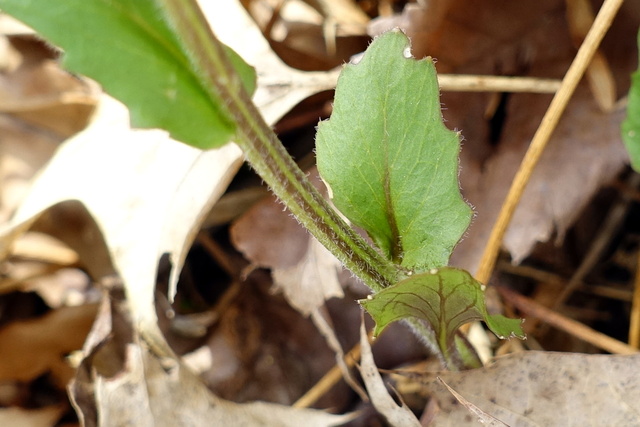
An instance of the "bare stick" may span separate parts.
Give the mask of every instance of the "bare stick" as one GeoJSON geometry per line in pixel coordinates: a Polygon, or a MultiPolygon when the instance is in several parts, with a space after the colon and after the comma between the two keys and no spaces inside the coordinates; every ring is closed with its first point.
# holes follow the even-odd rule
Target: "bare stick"
{"type": "Polygon", "coordinates": [[[605,0],[594,22],[578,52],[562,81],[561,87],[556,94],[542,120],[541,124],[535,134],[528,150],[515,177],[492,231],[475,276],[478,281],[486,283],[492,274],[504,235],[531,175],[543,152],[561,116],[600,43],[622,3],[624,0],[605,0]]]}
{"type": "Polygon", "coordinates": [[[481,92],[520,92],[543,93],[555,93],[561,86],[561,81],[556,79],[548,79],[529,77],[518,77],[475,75],[439,74],[438,79],[439,85],[442,91],[481,92]]]}
{"type": "Polygon", "coordinates": [[[581,323],[560,314],[539,304],[532,300],[504,287],[496,287],[503,298],[528,316],[534,317],[556,328],[564,331],[582,340],[611,353],[618,354],[633,354],[638,352],[638,350],[627,344],[610,337],[595,330],[581,323]]]}

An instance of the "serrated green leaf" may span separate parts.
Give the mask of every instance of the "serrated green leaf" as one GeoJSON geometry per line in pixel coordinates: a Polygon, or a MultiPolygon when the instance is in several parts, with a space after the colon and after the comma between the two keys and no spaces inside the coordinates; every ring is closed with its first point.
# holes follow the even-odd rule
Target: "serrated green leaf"
{"type": "Polygon", "coordinates": [[[482,285],[466,271],[449,267],[445,267],[412,276],[379,292],[368,299],[359,301],[376,322],[375,335],[379,333],[392,322],[408,318],[413,318],[425,321],[434,329],[441,350],[445,353],[451,348],[456,332],[463,324],[474,321],[484,321],[499,338],[514,337],[525,338],[520,319],[509,319],[500,315],[489,315],[486,309],[482,285]]]}
{"type": "MultiPolygon", "coordinates": [[[[0,8],[32,27],[48,40],[64,49],[64,64],[67,69],[92,78],[102,84],[106,91],[126,104],[130,110],[132,125],[136,127],[166,129],[175,139],[200,148],[213,148],[227,143],[234,135],[235,125],[222,109],[223,101],[211,99],[198,76],[198,72],[189,61],[173,31],[161,16],[159,9],[153,0],[67,0],[61,1],[39,0],[0,0],[0,8]]],[[[255,71],[228,48],[229,54],[247,89],[252,92],[255,86],[255,71]]]]}
{"type": "Polygon", "coordinates": [[[319,124],[317,138],[317,158],[319,173],[332,190],[334,204],[352,222],[367,231],[374,241],[390,259],[411,270],[422,271],[447,264],[451,252],[470,223],[472,211],[460,196],[458,178],[459,135],[444,127],[440,107],[439,92],[434,64],[430,58],[418,60],[404,56],[410,46],[407,38],[401,31],[391,31],[375,39],[358,65],[346,65],[337,84],[333,114],[329,120],[319,124]]]}
{"type": "MultiPolygon", "coordinates": [[[[622,125],[622,137],[630,157],[631,165],[636,172],[640,172],[640,67],[632,76],[632,82],[628,97],[627,116],[622,125]]],[[[640,31],[638,34],[638,46],[640,50],[640,31]]]]}

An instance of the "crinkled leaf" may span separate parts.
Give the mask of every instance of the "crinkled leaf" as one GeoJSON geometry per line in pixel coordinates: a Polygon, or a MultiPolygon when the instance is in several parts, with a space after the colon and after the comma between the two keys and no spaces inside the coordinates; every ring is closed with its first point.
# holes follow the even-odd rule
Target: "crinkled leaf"
{"type": "Polygon", "coordinates": [[[478,320],[485,321],[489,328],[500,338],[513,337],[525,338],[520,319],[509,319],[500,315],[489,315],[486,309],[482,285],[466,271],[448,267],[414,275],[381,291],[368,299],[360,301],[376,322],[376,335],[392,322],[407,318],[416,318],[428,322],[435,331],[440,348],[444,350],[451,348],[457,329],[465,323],[478,320]]]}
{"type": "MultiPolygon", "coordinates": [[[[635,171],[640,172],[640,67],[632,76],[632,84],[629,93],[628,99],[627,116],[622,125],[622,132],[623,140],[628,151],[631,160],[631,164],[635,171]]],[[[638,45],[640,49],[640,32],[638,35],[638,45]]]]}
{"type": "Polygon", "coordinates": [[[458,180],[459,135],[445,127],[442,120],[436,72],[432,59],[415,60],[406,56],[410,42],[401,31],[392,31],[375,39],[358,65],[347,65],[340,76],[336,90],[334,110],[330,120],[320,123],[317,136],[317,157],[319,173],[331,189],[335,206],[355,224],[365,229],[387,256],[407,268],[420,271],[446,265],[452,250],[469,224],[472,212],[460,195],[458,180]]]}
{"type": "MultiPolygon", "coordinates": [[[[222,101],[211,98],[201,82],[198,72],[189,61],[178,38],[162,16],[154,0],[67,0],[63,1],[35,0],[0,0],[0,8],[31,26],[43,36],[65,50],[64,65],[70,70],[90,77],[100,82],[108,92],[125,103],[130,109],[132,124],[137,127],[166,129],[175,139],[200,148],[213,148],[227,143],[233,137],[235,125],[222,109],[222,101]]],[[[255,85],[255,71],[228,48],[230,55],[248,90],[252,92],[255,85]]]]}

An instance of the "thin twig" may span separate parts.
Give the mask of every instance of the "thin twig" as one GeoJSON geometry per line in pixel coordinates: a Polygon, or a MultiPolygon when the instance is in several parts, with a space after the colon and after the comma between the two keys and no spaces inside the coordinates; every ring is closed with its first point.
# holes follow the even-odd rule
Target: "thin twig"
{"type": "MultiPolygon", "coordinates": [[[[318,382],[291,406],[295,408],[304,408],[309,407],[312,405],[323,396],[342,379],[342,370],[335,364],[318,382]]],[[[352,368],[359,361],[361,354],[360,344],[358,342],[345,356],[345,362],[348,368],[352,368]]]]}
{"type": "Polygon", "coordinates": [[[639,252],[637,268],[635,276],[633,296],[629,330],[629,345],[635,348],[640,348],[640,252],[639,252]]]}
{"type": "MultiPolygon", "coordinates": [[[[506,261],[499,261],[498,268],[501,272],[535,280],[558,288],[565,287],[567,282],[562,276],[530,266],[524,265],[514,265],[506,261]]],[[[578,288],[581,292],[601,297],[618,300],[626,302],[631,302],[633,292],[625,288],[618,287],[614,284],[605,282],[599,285],[580,283],[578,288]]]]}
{"type": "Polygon", "coordinates": [[[489,280],[493,271],[504,235],[531,175],[543,152],[559,120],[601,41],[624,0],[605,0],[594,22],[571,65],[562,81],[561,87],[556,94],[542,120],[541,124],[535,134],[528,150],[515,177],[492,231],[475,276],[480,282],[485,283],[489,280]]]}
{"type": "Polygon", "coordinates": [[[558,91],[561,86],[561,81],[556,79],[549,79],[529,77],[520,77],[475,75],[438,74],[438,82],[442,91],[481,92],[520,92],[543,93],[554,93],[558,91]]]}
{"type": "MultiPolygon", "coordinates": [[[[621,197],[610,210],[593,243],[589,249],[586,255],[556,301],[553,309],[557,309],[564,303],[583,281],[586,276],[592,269],[597,262],[601,259],[602,255],[621,226],[627,214],[631,201],[632,200],[623,193],[621,197]]],[[[629,188],[636,188],[640,183],[640,175],[636,174],[632,174],[628,181],[629,188]]]]}
{"type": "Polygon", "coordinates": [[[638,350],[627,344],[610,337],[595,330],[581,323],[566,317],[554,311],[539,304],[532,300],[504,287],[496,287],[504,299],[528,316],[534,317],[543,321],[554,327],[608,352],[616,354],[633,354],[638,352],[638,350]]]}

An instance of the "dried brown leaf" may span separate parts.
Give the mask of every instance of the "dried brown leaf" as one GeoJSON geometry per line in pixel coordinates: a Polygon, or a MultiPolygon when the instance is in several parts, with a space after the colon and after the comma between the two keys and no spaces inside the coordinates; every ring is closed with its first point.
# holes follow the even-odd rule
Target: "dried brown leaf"
{"type": "Polygon", "coordinates": [[[4,408],[0,408],[0,425],[15,427],[51,427],[55,425],[63,415],[65,408],[60,406],[48,406],[43,408],[33,409],[25,409],[14,407],[4,408]]]}
{"type": "MultiPolygon", "coordinates": [[[[604,185],[612,181],[629,160],[620,139],[619,127],[623,113],[606,114],[601,112],[584,85],[576,93],[531,178],[502,243],[510,253],[514,262],[519,263],[529,254],[537,242],[546,242],[556,233],[560,241],[594,194],[604,185]]],[[[453,263],[474,270],[479,259],[502,202],[505,197],[513,177],[537,125],[530,116],[540,117],[546,108],[546,101],[542,98],[526,94],[514,96],[509,109],[510,120],[505,125],[505,134],[509,138],[488,161],[477,186],[469,185],[465,194],[479,213],[465,239],[458,247],[452,258],[453,263]]],[[[462,184],[465,189],[465,179],[462,184]]]]}
{"type": "MultiPolygon", "coordinates": [[[[258,203],[233,224],[231,230],[231,238],[234,245],[257,267],[271,268],[275,286],[282,291],[290,304],[306,316],[323,305],[325,300],[335,297],[341,298],[344,294],[337,275],[342,269],[340,262],[299,224],[287,211],[283,211],[282,205],[272,196],[258,203]]],[[[310,177],[317,188],[321,189],[322,185],[315,168],[310,173],[310,177]]]]}
{"type": "Polygon", "coordinates": [[[42,317],[23,321],[18,321],[11,323],[0,330],[0,381],[12,380],[17,381],[31,381],[41,375],[50,372],[63,388],[73,374],[73,370],[64,359],[68,353],[80,349],[91,327],[97,309],[96,305],[84,305],[76,307],[66,307],[54,310],[42,317]]]}
{"type": "Polygon", "coordinates": [[[53,132],[63,137],[68,137],[86,126],[88,119],[93,112],[98,99],[99,90],[94,83],[76,77],[61,69],[58,63],[51,56],[51,52],[40,42],[26,39],[17,44],[21,49],[9,47],[7,51],[17,57],[17,61],[6,65],[0,74],[0,112],[11,113],[20,120],[53,132]]]}

